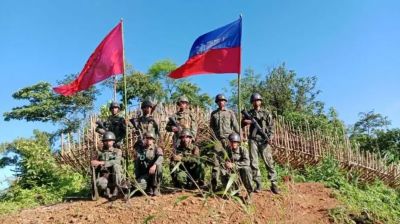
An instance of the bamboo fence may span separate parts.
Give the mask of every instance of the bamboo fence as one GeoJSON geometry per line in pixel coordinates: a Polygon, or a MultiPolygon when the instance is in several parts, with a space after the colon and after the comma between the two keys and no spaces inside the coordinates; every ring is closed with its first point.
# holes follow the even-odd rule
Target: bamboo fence
{"type": "MultiPolygon", "coordinates": [[[[333,133],[325,133],[319,130],[313,130],[306,121],[303,125],[295,125],[281,116],[275,116],[274,137],[271,143],[274,153],[274,158],[277,163],[295,168],[301,168],[314,165],[320,162],[324,157],[331,157],[338,161],[341,167],[351,173],[356,173],[362,181],[370,182],[379,179],[389,186],[396,187],[400,187],[400,166],[397,164],[389,164],[386,159],[377,154],[360,150],[358,145],[351,144],[348,138],[343,131],[338,131],[333,133]]],[[[89,172],[89,168],[92,152],[101,148],[101,137],[95,132],[97,115],[91,115],[82,129],[76,133],[72,134],[66,134],[61,136],[61,150],[57,153],[56,158],[60,164],[66,164],[72,167],[75,171],[87,174],[89,172]]],[[[164,150],[165,157],[172,152],[172,133],[166,131],[165,127],[169,117],[177,111],[175,105],[159,105],[153,115],[159,126],[161,135],[159,144],[164,150]]],[[[210,112],[199,108],[192,108],[198,122],[198,132],[196,142],[204,142],[215,139],[212,135],[208,125],[210,112]]],[[[131,129],[128,133],[128,141],[124,147],[128,146],[128,157],[133,159],[133,146],[136,141],[137,137],[131,129]]],[[[129,118],[140,116],[140,110],[136,110],[129,113],[129,118]]],[[[244,130],[244,136],[248,135],[248,130],[244,130]]]]}

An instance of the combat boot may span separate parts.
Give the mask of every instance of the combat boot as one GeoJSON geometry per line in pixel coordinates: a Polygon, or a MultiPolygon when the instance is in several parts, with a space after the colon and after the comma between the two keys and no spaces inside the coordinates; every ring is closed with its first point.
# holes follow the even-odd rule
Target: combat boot
{"type": "Polygon", "coordinates": [[[159,187],[153,187],[153,196],[161,196],[161,193],[159,187]]]}
{"type": "Polygon", "coordinates": [[[254,192],[257,193],[261,192],[261,184],[262,186],[261,180],[255,180],[256,185],[254,189],[254,192]]]}
{"type": "Polygon", "coordinates": [[[107,187],[105,192],[103,193],[105,193],[105,197],[108,199],[111,199],[112,197],[111,191],[110,188],[107,187]]]}
{"type": "Polygon", "coordinates": [[[275,194],[279,194],[279,189],[276,183],[274,182],[271,183],[271,188],[270,188],[273,193],[275,194]]]}

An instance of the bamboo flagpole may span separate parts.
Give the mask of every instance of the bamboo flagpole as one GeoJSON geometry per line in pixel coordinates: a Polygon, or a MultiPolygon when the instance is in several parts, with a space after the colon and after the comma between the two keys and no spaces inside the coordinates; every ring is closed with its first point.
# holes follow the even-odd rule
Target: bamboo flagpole
{"type": "MultiPolygon", "coordinates": [[[[241,138],[241,139],[243,138],[242,134],[241,121],[241,102],[240,85],[240,70],[238,74],[237,72],[238,78],[238,84],[237,82],[238,88],[238,103],[237,107],[238,111],[238,117],[239,131],[239,135],[241,138]]],[[[240,69],[241,67],[241,60],[242,52],[241,54],[242,49],[241,42],[240,44],[240,53],[239,57],[240,69]]],[[[242,14],[240,14],[239,17],[242,23],[242,14]]],[[[240,40],[241,38],[241,32],[240,34],[240,40]]],[[[242,25],[241,28],[242,30],[242,25]]]]}
{"type": "Polygon", "coordinates": [[[121,17],[121,23],[122,37],[122,41],[123,51],[122,49],[123,55],[123,73],[124,91],[124,98],[123,96],[124,102],[124,109],[125,127],[125,168],[127,171],[128,167],[128,123],[127,125],[128,118],[128,114],[127,109],[128,111],[127,100],[127,90],[126,86],[127,86],[126,80],[125,67],[125,58],[124,39],[124,33],[123,24],[123,20],[121,17]]]}

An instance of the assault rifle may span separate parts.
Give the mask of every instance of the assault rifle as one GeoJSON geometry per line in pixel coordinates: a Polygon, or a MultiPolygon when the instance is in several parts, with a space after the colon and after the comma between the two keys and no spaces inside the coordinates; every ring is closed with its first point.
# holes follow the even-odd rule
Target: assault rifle
{"type": "Polygon", "coordinates": [[[265,133],[260,125],[257,120],[248,113],[246,109],[243,109],[241,112],[244,117],[244,119],[249,120],[251,120],[255,128],[254,129],[251,135],[253,137],[255,137],[257,133],[260,133],[261,137],[262,137],[264,142],[268,142],[269,140],[269,136],[265,133]]]}

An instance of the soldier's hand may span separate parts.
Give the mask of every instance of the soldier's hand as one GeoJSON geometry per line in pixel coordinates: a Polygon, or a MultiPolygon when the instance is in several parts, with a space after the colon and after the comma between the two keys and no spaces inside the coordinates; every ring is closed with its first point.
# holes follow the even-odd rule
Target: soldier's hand
{"type": "Polygon", "coordinates": [[[232,169],[233,167],[233,163],[229,162],[226,162],[225,165],[228,169],[232,169]]]}
{"type": "Polygon", "coordinates": [[[152,165],[154,166],[151,166],[149,170],[149,174],[153,175],[154,174],[155,174],[156,169],[156,165],[152,165]]]}
{"type": "Polygon", "coordinates": [[[91,163],[92,166],[96,166],[103,165],[104,162],[96,160],[92,160],[91,163]]]}
{"type": "Polygon", "coordinates": [[[174,161],[181,161],[182,159],[183,158],[179,155],[174,155],[173,158],[174,161]]]}
{"type": "Polygon", "coordinates": [[[244,119],[243,122],[246,126],[252,124],[252,120],[246,119],[244,119]]]}

